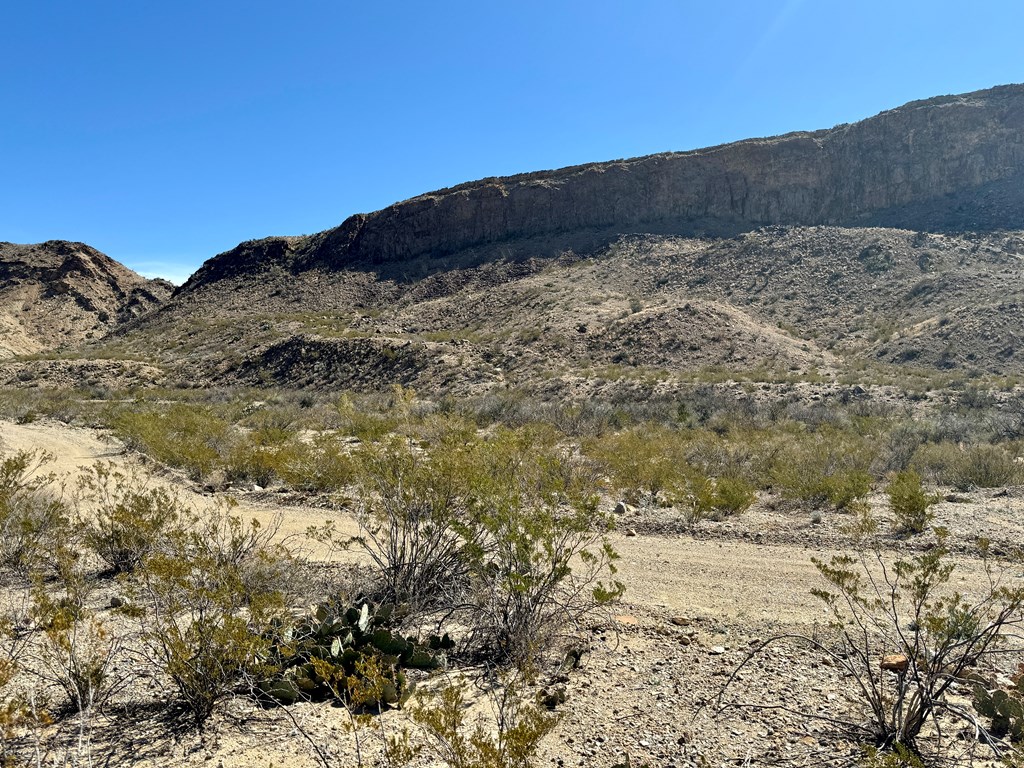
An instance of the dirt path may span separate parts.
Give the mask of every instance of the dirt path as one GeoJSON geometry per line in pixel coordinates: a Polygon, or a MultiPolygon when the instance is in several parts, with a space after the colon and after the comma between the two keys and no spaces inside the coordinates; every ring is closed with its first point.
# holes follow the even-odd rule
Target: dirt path
{"type": "MultiPolygon", "coordinates": [[[[833,553],[807,547],[779,544],[761,544],[743,541],[694,539],[684,536],[616,535],[612,543],[620,554],[619,577],[628,587],[626,602],[630,608],[663,610],[753,624],[768,622],[797,625],[811,624],[824,618],[822,605],[809,591],[822,583],[810,557],[826,558],[833,553]]],[[[61,423],[45,421],[24,425],[0,421],[0,445],[5,451],[41,448],[57,457],[48,470],[72,475],[99,459],[125,463],[132,461],[117,443],[104,440],[95,430],[71,427],[61,423]]],[[[282,535],[300,534],[330,517],[345,531],[353,534],[356,530],[352,517],[310,507],[284,506],[248,499],[243,494],[239,499],[239,514],[268,523],[279,514],[283,520],[282,535]]],[[[983,583],[984,575],[978,562],[969,560],[958,562],[958,578],[966,584],[983,583]]],[[[210,504],[213,498],[172,482],[184,501],[198,507],[210,504]]]]}
{"type": "MultiPolygon", "coordinates": [[[[0,420],[0,454],[21,450],[45,450],[55,458],[45,466],[45,471],[72,477],[97,461],[109,461],[126,466],[134,462],[117,441],[103,439],[96,430],[72,427],[58,422],[41,421],[23,425],[0,420]]],[[[262,501],[254,502],[243,497],[237,497],[239,504],[235,512],[246,519],[253,518],[268,526],[280,517],[280,536],[301,536],[312,526],[321,526],[329,517],[343,535],[354,535],[358,530],[352,517],[312,507],[276,505],[262,501]]],[[[156,478],[155,482],[171,486],[186,505],[200,510],[214,503],[214,496],[197,492],[183,482],[177,482],[172,478],[156,478]]],[[[324,556],[326,551],[321,547],[308,547],[311,554],[324,556]]]]}

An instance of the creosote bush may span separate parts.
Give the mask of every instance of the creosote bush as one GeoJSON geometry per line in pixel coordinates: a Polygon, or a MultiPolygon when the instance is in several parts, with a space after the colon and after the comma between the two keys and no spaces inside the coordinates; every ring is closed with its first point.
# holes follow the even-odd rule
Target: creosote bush
{"type": "Polygon", "coordinates": [[[116,435],[130,447],[143,452],[163,463],[185,469],[193,479],[198,480],[207,476],[222,463],[230,448],[231,423],[212,407],[185,403],[177,403],[167,406],[145,406],[119,410],[111,416],[111,425],[116,435]]]}
{"type": "Polygon", "coordinates": [[[249,526],[222,504],[170,530],[166,545],[150,553],[138,570],[139,578],[135,589],[144,627],[143,639],[149,656],[175,685],[181,702],[191,719],[200,725],[209,717],[218,701],[240,689],[251,690],[256,680],[264,676],[271,643],[270,632],[286,601],[281,587],[290,566],[288,552],[280,545],[271,543],[275,530],[261,528],[254,520],[249,526]]]}
{"type": "Polygon", "coordinates": [[[779,445],[770,469],[772,482],[785,497],[816,504],[830,504],[841,510],[849,509],[870,492],[873,479],[870,468],[876,454],[870,443],[859,435],[842,433],[832,429],[825,429],[810,435],[791,435],[779,445]]]}
{"type": "Polygon", "coordinates": [[[115,684],[112,674],[113,662],[120,649],[120,640],[114,636],[95,610],[88,607],[87,603],[95,584],[82,567],[78,553],[68,546],[63,546],[53,555],[56,574],[55,585],[37,578],[32,597],[32,614],[35,622],[42,630],[41,643],[37,651],[40,664],[40,676],[63,689],[71,710],[81,712],[104,703],[115,684]]]}
{"type": "Polygon", "coordinates": [[[60,493],[54,490],[56,479],[53,475],[40,474],[41,469],[54,458],[42,451],[19,451],[0,461],[0,568],[10,568],[26,574],[48,562],[51,553],[56,550],[60,541],[70,530],[70,519],[67,506],[60,493]]]}
{"type": "Polygon", "coordinates": [[[928,494],[923,490],[920,476],[911,469],[894,474],[886,490],[895,519],[897,532],[913,534],[923,533],[934,517],[929,508],[939,501],[941,497],[928,494]]]}
{"type": "Polygon", "coordinates": [[[357,489],[356,509],[361,533],[352,540],[341,539],[329,528],[318,532],[322,538],[363,549],[375,563],[379,581],[375,595],[387,602],[404,601],[417,610],[445,604],[464,614],[471,629],[469,643],[476,652],[505,663],[523,664],[541,652],[554,634],[573,631],[595,608],[619,597],[623,586],[613,580],[616,556],[605,537],[613,521],[597,508],[596,477],[587,462],[562,450],[553,431],[536,428],[496,429],[485,439],[456,420],[436,427],[431,443],[415,446],[400,437],[361,447],[353,455],[357,489]]]}
{"type": "Polygon", "coordinates": [[[411,717],[425,736],[425,749],[448,768],[528,768],[533,765],[541,740],[555,728],[559,718],[535,701],[524,699],[522,688],[514,680],[504,680],[493,694],[494,728],[489,727],[484,721],[468,722],[467,704],[461,687],[456,683],[450,683],[433,696],[420,697],[411,707],[411,717]]]}
{"type": "MultiPolygon", "coordinates": [[[[950,730],[941,721],[962,721],[998,754],[1000,748],[988,737],[975,715],[951,698],[951,686],[984,660],[1009,652],[1021,652],[1020,631],[1024,622],[1024,588],[1003,577],[1012,564],[996,564],[981,547],[989,577],[980,593],[968,596],[951,587],[954,565],[948,561],[945,530],[937,529],[938,545],[920,554],[890,561],[878,550],[836,556],[828,562],[814,560],[826,586],[811,590],[829,609],[831,636],[803,637],[790,635],[769,639],[750,655],[744,665],[776,642],[797,642],[823,654],[848,677],[856,704],[848,711],[830,712],[823,719],[847,731],[847,735],[884,752],[913,755],[917,760],[939,749],[942,735],[950,730]],[[920,739],[927,725],[937,725],[926,743],[920,739]]],[[[811,714],[779,704],[780,709],[814,718],[811,714]]]]}
{"type": "Polygon", "coordinates": [[[105,562],[113,574],[127,573],[135,570],[147,556],[161,545],[168,530],[177,523],[182,512],[182,505],[173,492],[165,486],[149,485],[150,481],[132,470],[119,470],[112,462],[97,462],[81,474],[78,481],[79,516],[82,521],[84,543],[105,562]]]}
{"type": "Polygon", "coordinates": [[[474,590],[473,635],[479,646],[499,661],[525,666],[541,655],[558,633],[575,631],[595,609],[614,601],[623,593],[624,586],[614,579],[617,555],[605,537],[614,525],[610,516],[599,511],[595,474],[586,463],[559,450],[550,431],[532,428],[501,431],[483,444],[484,482],[476,501],[484,539],[473,570],[474,590]]]}

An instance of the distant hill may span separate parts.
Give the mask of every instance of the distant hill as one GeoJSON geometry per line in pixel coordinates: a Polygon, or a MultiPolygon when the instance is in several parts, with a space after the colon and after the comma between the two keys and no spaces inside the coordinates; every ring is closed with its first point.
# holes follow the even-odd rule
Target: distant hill
{"type": "Polygon", "coordinates": [[[83,242],[49,241],[41,244],[23,245],[0,242],[0,358],[78,347],[84,341],[101,338],[117,325],[144,313],[166,301],[174,287],[167,281],[146,279],[83,242]]]}
{"type": "MultiPolygon", "coordinates": [[[[890,381],[926,389],[944,377],[1024,376],[1024,107],[1024,85],[914,102],[851,125],[714,147],[473,182],[413,198],[318,234],[248,241],[207,261],[168,301],[123,324],[85,350],[97,356],[152,361],[167,383],[188,386],[216,384],[376,390],[400,383],[434,396],[480,394],[506,389],[531,390],[552,397],[642,398],[663,394],[687,383],[727,379],[833,382],[890,381]]],[[[34,369],[23,374],[47,378],[51,373],[34,369]]]]}

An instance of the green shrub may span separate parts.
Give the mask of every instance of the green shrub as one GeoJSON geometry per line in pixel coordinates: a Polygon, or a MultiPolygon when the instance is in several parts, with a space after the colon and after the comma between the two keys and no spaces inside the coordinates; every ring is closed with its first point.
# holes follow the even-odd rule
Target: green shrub
{"type": "Polygon", "coordinates": [[[890,561],[880,550],[835,556],[828,563],[813,559],[826,585],[811,592],[825,603],[830,616],[829,633],[795,638],[792,634],[768,639],[742,664],[747,664],[777,642],[795,642],[825,656],[851,683],[846,689],[853,692],[853,706],[827,712],[828,724],[856,742],[869,743],[875,751],[872,765],[932,764],[932,757],[943,753],[944,732],[972,733],[988,744],[974,715],[950,699],[952,685],[975,669],[1006,653],[1005,639],[1019,635],[1024,623],[1024,588],[1006,578],[1017,566],[985,563],[991,578],[971,596],[952,588],[954,565],[950,563],[945,531],[937,528],[938,545],[919,555],[890,561]],[[955,730],[937,721],[939,717],[957,719],[966,727],[955,730]],[[908,755],[920,762],[903,760],[908,755]],[[883,753],[893,753],[896,757],[889,759],[883,753]]]}
{"type": "MultiPolygon", "coordinates": [[[[453,590],[465,589],[474,553],[478,548],[481,532],[474,521],[471,506],[474,485],[479,479],[478,469],[474,467],[476,443],[461,444],[456,440],[445,439],[423,450],[412,447],[407,439],[394,436],[378,443],[362,445],[351,455],[357,492],[356,515],[361,534],[352,542],[361,547],[375,563],[380,580],[377,597],[385,603],[409,603],[417,609],[456,599],[453,590]]],[[[332,531],[323,532],[330,538],[332,531]]]]}
{"type": "Polygon", "coordinates": [[[340,428],[343,433],[356,437],[365,442],[370,442],[381,439],[396,429],[399,424],[399,419],[391,414],[372,413],[365,409],[357,407],[349,396],[342,396],[337,403],[337,408],[340,418],[340,428]]]}
{"type": "Polygon", "coordinates": [[[172,681],[191,720],[201,724],[211,715],[218,701],[238,689],[253,690],[256,681],[266,676],[274,621],[286,602],[281,585],[287,583],[290,555],[280,546],[272,543],[273,529],[263,529],[254,521],[248,525],[222,506],[175,527],[168,536],[167,545],[151,553],[138,570],[139,580],[136,588],[138,603],[145,605],[143,642],[150,657],[172,681]]]}
{"type": "Polygon", "coordinates": [[[36,647],[37,673],[63,690],[72,709],[79,712],[103,703],[114,687],[113,662],[120,649],[120,641],[113,636],[97,613],[86,606],[94,583],[82,568],[77,551],[67,546],[62,546],[50,554],[56,576],[56,586],[39,578],[33,591],[31,612],[35,623],[42,631],[41,643],[36,647]]]}
{"type": "Polygon", "coordinates": [[[447,768],[529,768],[534,765],[541,740],[555,728],[559,718],[536,702],[523,701],[520,685],[504,683],[494,698],[492,709],[495,714],[495,723],[487,724],[479,720],[472,724],[467,721],[468,704],[458,684],[449,684],[433,697],[423,697],[410,708],[412,717],[426,737],[425,748],[447,768]]]}
{"type": "Polygon", "coordinates": [[[920,476],[911,469],[894,474],[886,490],[896,523],[896,527],[899,532],[914,534],[922,533],[934,517],[929,508],[939,501],[941,497],[927,494],[923,489],[920,476]]]}
{"type": "Polygon", "coordinates": [[[336,492],[342,490],[354,482],[355,474],[353,463],[346,450],[344,439],[334,434],[319,434],[309,442],[294,441],[283,448],[279,454],[277,471],[283,482],[294,488],[301,490],[321,492],[336,492]]]}
{"type": "Polygon", "coordinates": [[[807,435],[792,435],[780,445],[772,458],[771,471],[772,482],[785,497],[815,504],[829,503],[839,509],[848,509],[870,492],[873,479],[869,469],[876,453],[863,437],[829,430],[807,435]]]}
{"type": "Polygon", "coordinates": [[[40,469],[53,460],[53,456],[41,451],[21,451],[0,460],[0,567],[8,567],[24,573],[46,565],[50,554],[57,549],[57,544],[73,535],[67,505],[54,489],[56,478],[52,475],[39,475],[40,469]]]}
{"type": "Polygon", "coordinates": [[[689,472],[686,460],[687,441],[683,433],[657,425],[648,424],[587,441],[584,445],[585,452],[600,463],[610,476],[615,487],[624,493],[628,501],[636,503],[645,498],[653,502],[657,500],[658,494],[685,479],[689,472]]]}
{"type": "Polygon", "coordinates": [[[148,481],[132,470],[118,470],[113,463],[98,462],[84,472],[78,480],[79,515],[82,520],[84,541],[109,567],[114,574],[134,571],[149,554],[161,544],[168,529],[178,521],[181,505],[176,496],[165,486],[148,487],[148,481]]]}
{"type": "Polygon", "coordinates": [[[222,463],[221,458],[229,452],[231,438],[231,425],[210,407],[191,404],[179,403],[165,407],[153,406],[121,410],[113,415],[111,420],[114,433],[129,447],[140,451],[165,464],[185,469],[193,479],[198,480],[207,476],[222,463]]]}
{"type": "Polygon", "coordinates": [[[617,599],[625,588],[614,579],[616,555],[605,535],[613,526],[612,516],[599,512],[594,473],[586,464],[560,450],[549,431],[528,428],[519,430],[499,430],[483,446],[486,483],[477,488],[477,515],[485,536],[474,564],[475,599],[473,634],[479,648],[487,650],[500,661],[526,667],[560,634],[575,632],[594,610],[617,599]]]}
{"type": "Polygon", "coordinates": [[[711,506],[719,516],[730,516],[742,513],[750,507],[757,498],[753,484],[741,477],[732,476],[718,477],[714,484],[714,490],[711,501],[711,506]]]}
{"type": "Polygon", "coordinates": [[[1016,484],[1020,478],[1020,466],[1015,463],[1014,456],[1002,447],[993,445],[976,445],[962,451],[958,461],[954,464],[946,478],[947,482],[958,490],[964,491],[974,488],[993,488],[1016,484]]]}

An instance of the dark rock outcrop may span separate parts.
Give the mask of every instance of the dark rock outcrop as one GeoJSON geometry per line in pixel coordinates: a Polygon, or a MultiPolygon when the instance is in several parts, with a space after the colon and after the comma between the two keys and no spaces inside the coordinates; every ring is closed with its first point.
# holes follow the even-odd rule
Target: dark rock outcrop
{"type": "Polygon", "coordinates": [[[436,258],[502,243],[550,237],[568,244],[588,233],[599,239],[629,232],[725,236],[767,225],[889,226],[925,230],[1024,229],[1024,85],[1010,85],[972,93],[913,102],[865,120],[825,130],[743,141],[696,151],[663,154],[478,181],[418,196],[372,214],[355,215],[336,228],[314,236],[251,241],[208,261],[181,289],[182,293],[225,277],[277,268],[296,271],[312,268],[376,267],[419,258],[436,258]]]}

